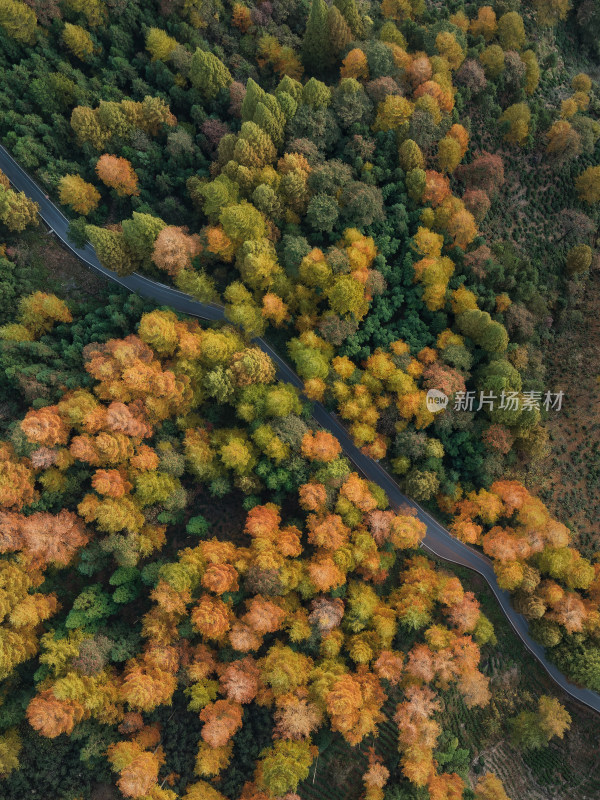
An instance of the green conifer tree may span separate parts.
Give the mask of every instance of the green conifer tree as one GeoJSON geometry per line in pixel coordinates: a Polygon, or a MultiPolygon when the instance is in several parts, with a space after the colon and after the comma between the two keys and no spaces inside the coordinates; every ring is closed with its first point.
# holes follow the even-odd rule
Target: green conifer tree
{"type": "Polygon", "coordinates": [[[346,21],[354,37],[359,39],[364,37],[365,33],[365,24],[360,14],[355,0],[334,0],[334,4],[339,10],[346,21]]]}
{"type": "Polygon", "coordinates": [[[226,88],[232,83],[233,79],[228,69],[216,56],[209,52],[204,51],[198,48],[192,58],[190,73],[190,79],[194,87],[200,90],[206,99],[210,100],[214,99],[222,88],[226,88]]]}
{"type": "Polygon", "coordinates": [[[141,264],[149,264],[155,240],[160,232],[167,225],[164,221],[157,217],[147,214],[137,212],[133,212],[132,219],[126,220],[122,223],[123,236],[126,244],[136,260],[141,264]]]}
{"type": "Polygon", "coordinates": [[[328,13],[328,8],[324,0],[312,0],[311,7],[307,23],[302,46],[302,59],[305,69],[310,73],[319,74],[332,64],[332,55],[329,43],[329,33],[327,21],[328,13]]]}
{"type": "Polygon", "coordinates": [[[103,266],[114,271],[121,276],[131,274],[135,269],[134,259],[122,233],[95,226],[87,225],[86,230],[87,236],[95,249],[99,259],[103,266]]]}

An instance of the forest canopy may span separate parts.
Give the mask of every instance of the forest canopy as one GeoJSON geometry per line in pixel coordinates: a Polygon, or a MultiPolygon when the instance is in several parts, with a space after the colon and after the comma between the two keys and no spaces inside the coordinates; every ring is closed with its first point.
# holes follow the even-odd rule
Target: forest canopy
{"type": "Polygon", "coordinates": [[[568,392],[550,381],[549,351],[562,334],[584,324],[577,304],[594,297],[600,198],[600,99],[596,85],[600,16],[592,0],[500,0],[492,4],[414,0],[235,0],[0,0],[0,139],[17,161],[65,212],[73,245],[92,244],[102,265],[122,277],[135,272],[226,311],[224,324],[207,324],[119,292],[81,300],[61,273],[51,288],[32,252],[44,235],[36,204],[0,173],[0,596],[1,601],[0,776],[8,798],[110,800],[319,800],[348,791],[348,800],[442,800],[508,798],[500,775],[474,760],[478,737],[530,755],[529,774],[568,731],[572,717],[556,698],[520,687],[511,695],[493,666],[503,643],[472,584],[422,553],[426,527],[410,506],[392,507],[382,488],[358,472],[333,434],[317,426],[310,412],[318,402],[345,427],[357,448],[391,474],[408,497],[437,516],[456,539],[492,560],[496,579],[549,657],[575,683],[600,692],[600,561],[594,532],[581,531],[548,490],[544,475],[568,392]],[[338,751],[357,768],[337,789],[316,780],[319,759],[333,775],[338,751]],[[280,380],[259,336],[294,368],[303,390],[280,380]],[[65,756],[61,775],[49,765],[65,756]]]}

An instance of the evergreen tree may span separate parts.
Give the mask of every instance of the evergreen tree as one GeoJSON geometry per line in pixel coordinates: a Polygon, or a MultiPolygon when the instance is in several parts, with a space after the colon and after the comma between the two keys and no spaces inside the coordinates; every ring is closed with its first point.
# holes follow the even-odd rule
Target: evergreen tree
{"type": "Polygon", "coordinates": [[[123,236],[126,244],[139,262],[144,263],[149,263],[155,241],[159,233],[166,225],[161,219],[148,214],[133,212],[132,219],[126,220],[122,223],[123,236]]]}
{"type": "Polygon", "coordinates": [[[330,44],[333,50],[336,55],[340,54],[352,40],[352,32],[346,20],[338,8],[334,5],[329,8],[328,15],[328,29],[330,44]]]}
{"type": "Polygon", "coordinates": [[[232,83],[233,79],[227,67],[216,56],[209,52],[204,51],[198,48],[192,58],[190,70],[190,79],[194,87],[198,89],[207,100],[213,100],[221,89],[226,88],[232,83]]]}
{"type": "Polygon", "coordinates": [[[334,4],[339,10],[346,21],[354,37],[360,39],[364,37],[365,33],[365,27],[364,22],[360,14],[355,0],[334,0],[334,4]]]}
{"type": "Polygon", "coordinates": [[[329,30],[327,21],[328,15],[328,9],[324,0],[312,0],[310,12],[307,23],[302,46],[302,59],[305,69],[311,73],[320,73],[330,65],[332,56],[329,40],[329,30]]]}
{"type": "Polygon", "coordinates": [[[86,233],[96,252],[101,263],[107,268],[122,276],[130,274],[136,269],[131,252],[125,240],[123,233],[95,226],[86,226],[86,233]]]}

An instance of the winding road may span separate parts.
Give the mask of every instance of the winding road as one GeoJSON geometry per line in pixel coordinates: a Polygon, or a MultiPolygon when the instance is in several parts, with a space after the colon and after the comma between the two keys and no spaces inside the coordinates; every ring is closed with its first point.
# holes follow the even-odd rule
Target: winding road
{"type": "MultiPolygon", "coordinates": [[[[313,417],[318,423],[337,437],[346,455],[366,478],[378,484],[386,493],[393,508],[411,507],[428,529],[422,543],[423,549],[445,561],[471,569],[486,580],[512,627],[529,652],[534,656],[549,676],[573,699],[600,714],[600,695],[592,691],[572,684],[545,656],[544,648],[530,637],[526,619],[514,610],[511,604],[509,593],[498,586],[491,562],[485,555],[454,538],[440,523],[417,503],[404,495],[392,477],[375,461],[361,452],[354,444],[345,427],[321,403],[313,403],[313,417]]],[[[90,242],[83,248],[76,247],[67,236],[69,220],[25,171],[18,164],[4,147],[0,144],[0,167],[15,189],[23,192],[39,205],[39,215],[64,245],[91,269],[132,292],[178,311],[204,320],[217,321],[225,319],[224,309],[220,305],[199,302],[182,292],[138,274],[122,277],[102,266],[90,242]]],[[[277,366],[277,374],[280,379],[302,389],[303,382],[290,367],[264,339],[255,339],[256,343],[271,357],[277,366]]]]}

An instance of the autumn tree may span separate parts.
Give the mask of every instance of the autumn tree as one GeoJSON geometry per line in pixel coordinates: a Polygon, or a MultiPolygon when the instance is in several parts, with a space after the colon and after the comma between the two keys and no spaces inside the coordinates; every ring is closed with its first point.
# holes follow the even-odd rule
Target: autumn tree
{"type": "Polygon", "coordinates": [[[510,106],[504,111],[499,120],[500,124],[505,130],[504,139],[513,144],[518,144],[522,146],[526,143],[529,133],[529,126],[531,119],[531,112],[527,103],[517,103],[510,106]]]}
{"type": "Polygon", "coordinates": [[[460,163],[462,156],[460,145],[456,138],[450,136],[446,136],[439,141],[438,146],[438,160],[439,166],[443,173],[452,173],[460,163]]]}
{"type": "Polygon", "coordinates": [[[90,35],[85,29],[78,25],[66,23],[64,27],[62,36],[64,44],[76,57],[82,61],[86,61],[92,54],[94,50],[93,42],[90,35]]]}
{"type": "Polygon", "coordinates": [[[538,23],[542,26],[547,27],[554,27],[560,21],[565,19],[569,6],[569,0],[533,0],[533,4],[535,9],[538,23]]]}
{"type": "Polygon", "coordinates": [[[19,759],[19,755],[21,751],[22,745],[18,732],[16,728],[9,728],[0,737],[0,774],[4,778],[20,766],[19,759]]]}
{"type": "Polygon", "coordinates": [[[335,54],[337,55],[341,54],[352,40],[352,32],[346,20],[338,7],[334,4],[329,8],[327,19],[329,39],[330,44],[335,54]]]}
{"type": "Polygon", "coordinates": [[[440,173],[433,170],[425,170],[425,189],[422,198],[424,202],[429,202],[434,208],[442,204],[447,197],[451,194],[450,186],[448,177],[440,173]]]}
{"type": "Polygon", "coordinates": [[[491,202],[487,193],[479,189],[470,189],[465,192],[462,198],[466,208],[473,216],[477,224],[482,222],[490,208],[491,202]]]}
{"type": "Polygon", "coordinates": [[[49,738],[54,738],[64,733],[71,734],[76,724],[82,720],[86,714],[84,706],[76,701],[57,699],[50,688],[35,696],[30,702],[27,708],[27,718],[31,726],[43,736],[49,738]]]}
{"type": "Polygon", "coordinates": [[[212,747],[220,747],[225,745],[242,725],[242,709],[240,705],[228,700],[219,700],[204,707],[200,713],[200,718],[204,723],[201,734],[202,738],[212,747]]]}
{"type": "Polygon", "coordinates": [[[84,16],[88,25],[93,28],[102,24],[106,18],[107,10],[101,0],[65,0],[65,6],[71,11],[84,16]]]}
{"type": "Polygon", "coordinates": [[[112,767],[120,776],[117,781],[117,785],[124,796],[134,798],[148,794],[157,781],[159,769],[164,757],[159,746],[152,751],[144,749],[137,741],[122,741],[111,745],[107,752],[108,759],[112,767]]]}
{"type": "Polygon", "coordinates": [[[502,782],[494,773],[488,772],[479,779],[475,786],[475,800],[510,800],[504,789],[502,782]]]}
{"type": "Polygon", "coordinates": [[[473,59],[465,60],[456,74],[456,80],[459,85],[462,85],[469,89],[473,95],[479,94],[486,87],[487,82],[483,68],[479,63],[473,59]]]}
{"type": "Polygon", "coordinates": [[[375,131],[384,130],[395,130],[410,119],[414,109],[412,103],[404,97],[397,95],[389,95],[377,106],[377,114],[373,128],[375,131]]]}
{"type": "Polygon", "coordinates": [[[591,248],[587,245],[581,244],[570,249],[567,255],[566,264],[568,275],[578,275],[587,271],[591,266],[593,255],[591,248]]]}
{"type": "Polygon", "coordinates": [[[341,78],[367,79],[368,75],[368,65],[365,53],[360,48],[355,48],[347,54],[342,63],[340,74],[341,78]]]}
{"type": "Polygon", "coordinates": [[[88,183],[76,174],[69,174],[62,177],[59,183],[59,194],[60,202],[71,206],[74,211],[80,214],[86,215],[97,208],[98,203],[100,199],[100,194],[92,184],[88,183]]]}
{"type": "Polygon", "coordinates": [[[317,460],[327,462],[334,460],[341,453],[341,446],[334,436],[325,431],[321,431],[314,434],[308,433],[303,437],[302,444],[302,452],[304,456],[312,460],[317,460]]]}
{"type": "Polygon", "coordinates": [[[476,18],[472,19],[469,26],[469,30],[473,36],[482,36],[486,42],[492,39],[496,31],[497,25],[496,14],[491,6],[482,6],[478,8],[478,13],[476,18]]]}
{"type": "Polygon", "coordinates": [[[192,259],[201,252],[200,238],[196,235],[188,235],[183,228],[172,226],[166,226],[160,230],[154,242],[152,254],[152,260],[158,267],[175,278],[181,271],[190,268],[192,259]]]}
{"type": "Polygon", "coordinates": [[[433,750],[440,732],[439,724],[431,718],[435,712],[441,708],[434,692],[427,687],[411,686],[405,692],[406,700],[398,704],[394,718],[398,726],[398,738],[399,748],[402,754],[401,763],[403,773],[410,781],[418,786],[424,786],[433,772],[433,750]]]}
{"type": "Polygon", "coordinates": [[[10,37],[21,43],[32,45],[35,41],[37,29],[37,18],[35,12],[27,5],[17,0],[1,0],[0,5],[0,24],[10,37]]]}
{"type": "Polygon", "coordinates": [[[88,107],[82,106],[78,106],[73,109],[71,116],[71,126],[76,136],[78,143],[81,144],[88,142],[97,150],[101,150],[104,146],[111,136],[111,132],[102,126],[99,121],[97,111],[88,107]]]}
{"type": "Polygon", "coordinates": [[[134,196],[139,194],[137,176],[130,162],[126,159],[109,154],[105,154],[101,156],[96,165],[96,172],[104,184],[114,189],[118,195],[122,197],[129,196],[134,196]]]}
{"type": "Polygon", "coordinates": [[[515,746],[524,749],[539,749],[547,746],[552,737],[563,738],[564,734],[570,727],[571,717],[557,699],[542,694],[538,701],[538,707],[536,711],[523,711],[510,721],[512,740],[515,746]]]}
{"type": "Polygon", "coordinates": [[[368,762],[369,766],[367,770],[362,776],[362,780],[366,790],[365,800],[383,800],[383,788],[386,784],[390,776],[390,772],[385,766],[382,757],[375,754],[374,749],[370,748],[368,756],[369,760],[368,762]]]}
{"type": "Polygon", "coordinates": [[[522,17],[515,11],[511,11],[502,15],[498,21],[497,31],[496,31],[502,47],[505,51],[516,50],[520,50],[525,42],[525,31],[522,17]]]}
{"type": "Polygon", "coordinates": [[[520,54],[520,57],[526,68],[525,77],[525,82],[524,87],[527,94],[532,95],[539,84],[540,76],[540,70],[536,55],[533,50],[528,50],[520,54]]]}
{"type": "Polygon", "coordinates": [[[548,141],[546,152],[553,157],[562,158],[575,158],[582,152],[581,137],[569,122],[565,120],[557,120],[551,127],[547,133],[548,141]]]}
{"type": "Polygon", "coordinates": [[[445,57],[451,69],[456,70],[460,67],[465,58],[465,52],[453,34],[449,32],[441,32],[436,36],[435,45],[441,55],[445,57]]]}
{"type": "MultiPolygon", "coordinates": [[[[0,595],[5,607],[2,633],[8,645],[0,662],[0,678],[35,654],[41,624],[58,611],[57,597],[40,591],[44,567],[65,568],[82,550],[81,566],[98,543],[103,564],[113,555],[118,569],[107,571],[107,588],[100,573],[73,598],[60,631],[47,630],[41,644],[42,681],[25,715],[36,732],[49,738],[82,733],[81,723],[109,725],[116,734],[106,753],[123,796],[175,800],[173,791],[157,784],[164,758],[159,727],[144,720],[171,702],[181,681],[190,711],[202,724],[195,763],[197,780],[178,792],[187,800],[224,800],[208,781],[225,773],[256,704],[273,720],[273,741],[261,753],[241,797],[291,797],[318,753],[310,737],[326,724],[354,745],[378,733],[389,684],[405,694],[397,715],[404,774],[435,796],[455,796],[463,782],[455,774],[435,773],[434,752],[440,725],[432,718],[439,707],[430,684],[455,685],[469,707],[487,702],[487,681],[477,670],[479,650],[469,633],[484,641],[490,634],[473,595],[422,556],[406,554],[393,592],[384,589],[398,550],[417,550],[426,526],[412,512],[390,510],[383,490],[352,471],[335,436],[307,425],[297,389],[275,381],[275,363],[255,344],[247,345],[233,326],[206,328],[165,308],[142,314],[135,334],[88,344],[82,354],[87,386],[60,390],[54,403],[35,404],[13,428],[15,447],[0,443],[0,595]],[[210,535],[205,519],[183,514],[193,482],[220,498],[233,486],[249,498],[243,542],[210,535]],[[102,632],[117,606],[134,600],[143,585],[151,587],[140,613],[141,647],[123,647],[102,632]],[[166,544],[168,519],[180,518],[191,538],[175,556],[148,559],[166,544]],[[392,649],[400,625],[425,638],[405,653],[392,649]],[[272,502],[298,487],[295,519],[286,521],[287,509],[272,502]],[[216,400],[228,409],[226,427],[201,411],[216,400]],[[41,504],[68,491],[69,507],[58,510],[41,504]],[[264,485],[271,493],[271,502],[259,502],[264,485]],[[86,476],[80,488],[71,475],[86,476]]],[[[375,350],[363,363],[335,355],[332,345],[307,326],[290,344],[309,381],[334,380],[354,435],[363,437],[373,452],[385,452],[386,439],[375,429],[387,392],[401,394],[406,420],[426,414],[420,380],[460,378],[438,362],[437,347],[422,347],[414,358],[403,340],[375,350]]],[[[159,218],[137,211],[121,231],[89,227],[100,252],[105,234],[136,261],[159,256],[179,275],[191,272],[190,260],[198,242],[180,228],[165,227],[159,218]]],[[[337,276],[351,275],[357,286],[371,290],[378,250],[373,239],[349,228],[334,248],[314,254],[301,269],[326,286],[337,276]]],[[[38,292],[22,305],[22,320],[37,334],[71,318],[68,308],[56,298],[38,292]]],[[[380,800],[389,772],[373,754],[363,778],[369,800],[380,800]]],[[[422,258],[443,259],[444,236],[422,226],[413,239],[422,258]]],[[[0,738],[0,764],[14,765],[19,745],[8,733],[0,738]]],[[[451,301],[467,313],[476,297],[466,289],[454,291],[451,301]]],[[[442,442],[431,437],[425,444],[427,458],[436,463],[445,455],[442,442]]],[[[240,259],[275,249],[252,241],[239,244],[240,259]]],[[[488,521],[496,509],[485,494],[471,502],[488,521]]],[[[494,502],[517,505],[510,487],[499,485],[494,502]]],[[[569,566],[570,581],[581,585],[587,570],[569,566]]],[[[463,340],[448,328],[438,347],[463,340]]],[[[243,303],[260,308],[254,296],[241,284],[243,303]]],[[[558,598],[555,613],[573,614],[558,598]]],[[[300,249],[299,267],[311,252],[300,249]]]]}
{"type": "Polygon", "coordinates": [[[13,191],[10,187],[8,180],[4,174],[0,172],[0,220],[9,230],[19,232],[23,231],[28,225],[32,225],[37,223],[37,215],[39,210],[39,206],[28,198],[25,193],[13,191]]]}
{"type": "MultiPolygon", "coordinates": [[[[51,330],[54,325],[59,322],[67,323],[72,321],[72,316],[66,303],[55,295],[39,291],[22,297],[19,303],[19,323],[26,327],[31,333],[33,338],[36,339],[51,330]]],[[[48,413],[39,409],[40,413],[48,413]]]]}
{"type": "Polygon", "coordinates": [[[240,3],[235,3],[233,7],[232,24],[239,29],[242,33],[246,33],[253,23],[252,22],[250,11],[247,7],[240,3]]]}
{"type": "Polygon", "coordinates": [[[146,48],[151,55],[153,61],[166,61],[178,45],[177,40],[170,36],[163,29],[152,27],[146,32],[146,48]]]}
{"type": "Polygon", "coordinates": [[[77,550],[88,541],[89,535],[79,518],[71,512],[64,510],[55,516],[45,512],[39,512],[24,518],[14,517],[11,524],[15,529],[10,541],[3,542],[0,551],[18,550],[27,554],[32,565],[44,567],[51,563],[58,566],[65,566],[69,564],[77,550]]]}
{"type": "Polygon", "coordinates": [[[413,169],[423,169],[425,165],[424,157],[421,150],[415,141],[410,139],[405,139],[399,147],[399,159],[400,165],[405,172],[407,172],[413,169]]]}
{"type": "Polygon", "coordinates": [[[327,709],[331,722],[332,729],[340,731],[349,743],[354,745],[359,743],[366,736],[375,731],[377,724],[384,718],[381,709],[386,697],[377,677],[371,674],[363,667],[359,667],[356,675],[347,674],[339,677],[333,684],[326,696],[327,709]]]}
{"type": "Polygon", "coordinates": [[[504,52],[499,45],[494,44],[485,48],[479,55],[479,59],[484,69],[486,77],[493,79],[497,78],[501,75],[505,68],[505,61],[504,52]]]}
{"type": "Polygon", "coordinates": [[[272,796],[284,796],[292,797],[299,783],[308,777],[311,764],[317,752],[317,748],[304,741],[294,741],[282,740],[277,742],[265,752],[258,764],[259,785],[272,796]]]}
{"type": "Polygon", "coordinates": [[[576,186],[580,199],[590,204],[594,204],[600,202],[600,166],[593,166],[588,168],[576,178],[576,186]]]}

